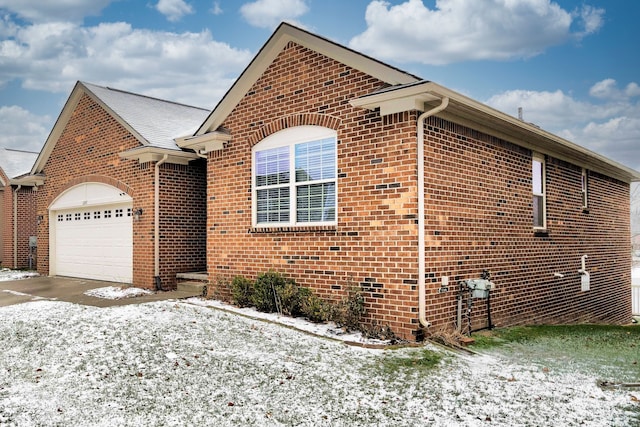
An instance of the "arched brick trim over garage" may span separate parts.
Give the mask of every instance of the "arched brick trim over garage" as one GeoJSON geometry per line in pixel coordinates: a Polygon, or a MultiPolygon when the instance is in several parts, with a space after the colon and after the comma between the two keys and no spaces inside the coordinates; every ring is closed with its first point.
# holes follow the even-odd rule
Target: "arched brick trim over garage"
{"type": "Polygon", "coordinates": [[[89,182],[106,184],[121,190],[133,198],[134,196],[134,190],[130,187],[122,182],[110,177],[101,175],[86,175],[88,176],[77,177],[73,179],[63,186],[58,193],[54,196],[53,201],[60,195],[69,189],[83,183],[89,183],[89,182]]]}
{"type": "Polygon", "coordinates": [[[264,125],[250,136],[248,140],[250,147],[252,147],[259,142],[268,136],[284,129],[297,126],[312,125],[326,127],[337,131],[341,123],[340,118],[324,114],[314,113],[303,113],[282,117],[264,125]]]}

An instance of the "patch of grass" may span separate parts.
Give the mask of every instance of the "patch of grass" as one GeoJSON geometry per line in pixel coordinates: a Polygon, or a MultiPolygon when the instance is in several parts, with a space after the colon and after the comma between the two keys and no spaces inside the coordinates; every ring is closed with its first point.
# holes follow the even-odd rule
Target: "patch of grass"
{"type": "Polygon", "coordinates": [[[635,348],[640,338],[640,327],[634,326],[602,325],[536,325],[534,326],[520,326],[476,332],[472,336],[475,340],[474,347],[481,348],[488,348],[510,343],[523,343],[552,338],[559,339],[583,339],[584,346],[597,346],[604,345],[624,348],[630,346],[635,348]]]}
{"type": "Polygon", "coordinates": [[[382,361],[383,364],[382,369],[385,374],[395,375],[400,371],[414,372],[417,371],[425,371],[433,369],[438,366],[442,359],[442,354],[426,349],[420,349],[407,352],[390,351],[386,354],[382,361]]]}
{"type": "Polygon", "coordinates": [[[540,325],[538,326],[523,326],[479,332],[473,335],[475,342],[471,348],[499,353],[508,358],[516,359],[524,363],[528,362],[544,366],[548,369],[565,369],[569,367],[577,371],[589,371],[608,381],[619,382],[636,382],[640,376],[640,326],[592,325],[540,325]]]}

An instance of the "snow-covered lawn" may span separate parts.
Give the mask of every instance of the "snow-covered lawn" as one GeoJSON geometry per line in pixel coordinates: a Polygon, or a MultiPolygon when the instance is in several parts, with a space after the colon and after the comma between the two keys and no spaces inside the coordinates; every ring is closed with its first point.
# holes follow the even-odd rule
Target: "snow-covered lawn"
{"type": "Polygon", "coordinates": [[[187,302],[162,302],[106,308],[97,308],[56,301],[36,301],[0,308],[0,425],[16,426],[39,425],[143,426],[172,425],[251,426],[362,426],[476,426],[554,426],[558,425],[623,426],[637,424],[637,393],[627,390],[601,390],[590,373],[574,371],[569,363],[564,369],[519,364],[493,355],[454,355],[432,346],[432,350],[446,353],[438,368],[431,371],[416,368],[387,369],[391,359],[416,356],[423,348],[381,351],[355,347],[271,323],[187,302]]]}

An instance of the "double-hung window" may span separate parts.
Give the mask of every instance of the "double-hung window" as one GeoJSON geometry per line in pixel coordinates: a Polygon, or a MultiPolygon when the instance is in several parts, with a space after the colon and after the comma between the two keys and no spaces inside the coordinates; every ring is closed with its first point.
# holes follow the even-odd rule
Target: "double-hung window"
{"type": "Polygon", "coordinates": [[[581,185],[582,205],[582,209],[587,211],[589,207],[588,198],[589,176],[587,169],[583,168],[582,170],[581,179],[581,185]]]}
{"type": "Polygon", "coordinates": [[[535,152],[532,157],[532,169],[533,215],[533,223],[534,229],[546,229],[546,195],[545,162],[544,156],[535,152]]]}
{"type": "Polygon", "coordinates": [[[283,130],[269,136],[252,148],[252,192],[253,226],[258,227],[270,227],[320,225],[334,225],[336,221],[337,138],[334,130],[318,126],[300,126],[283,130]]]}

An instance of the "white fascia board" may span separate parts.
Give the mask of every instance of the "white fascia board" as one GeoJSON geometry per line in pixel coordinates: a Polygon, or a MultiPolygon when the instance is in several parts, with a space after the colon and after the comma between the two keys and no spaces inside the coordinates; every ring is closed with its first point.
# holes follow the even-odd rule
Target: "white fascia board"
{"type": "Polygon", "coordinates": [[[138,148],[119,153],[119,156],[124,159],[131,160],[137,160],[140,164],[150,162],[156,162],[163,159],[164,155],[168,155],[166,162],[167,163],[186,165],[190,162],[199,158],[195,153],[164,149],[146,146],[147,147],[138,148]]]}
{"type": "Polygon", "coordinates": [[[192,150],[200,154],[205,154],[212,151],[220,150],[224,148],[224,144],[232,139],[231,135],[224,132],[214,131],[206,134],[176,138],[174,140],[179,148],[192,150]]]}
{"type": "Polygon", "coordinates": [[[384,116],[396,113],[415,110],[420,111],[426,111],[425,103],[430,102],[439,101],[442,97],[435,94],[431,93],[433,84],[430,82],[423,82],[423,83],[402,87],[395,89],[392,87],[380,92],[354,99],[350,101],[351,106],[373,110],[379,107],[381,116],[384,116]]]}
{"type": "Polygon", "coordinates": [[[38,175],[28,175],[18,178],[10,179],[9,181],[10,185],[17,185],[33,187],[37,187],[43,185],[45,181],[45,177],[38,175]]]}
{"type": "Polygon", "coordinates": [[[452,101],[449,108],[442,112],[440,116],[450,121],[462,124],[466,123],[471,127],[484,133],[490,134],[506,140],[520,146],[549,155],[579,166],[602,173],[625,182],[635,182],[640,181],[640,172],[634,170],[584,147],[545,130],[533,124],[528,123],[437,84],[432,84],[432,90],[439,95],[449,97],[452,101]]]}
{"type": "Polygon", "coordinates": [[[495,109],[449,89],[432,82],[424,82],[395,89],[393,88],[349,101],[352,106],[373,110],[379,107],[381,116],[411,109],[422,111],[429,107],[423,103],[435,102],[445,97],[450,99],[449,107],[436,115],[445,119],[497,137],[533,151],[537,151],[582,167],[602,173],[625,182],[640,182],[640,173],[577,144],[495,109]]]}

